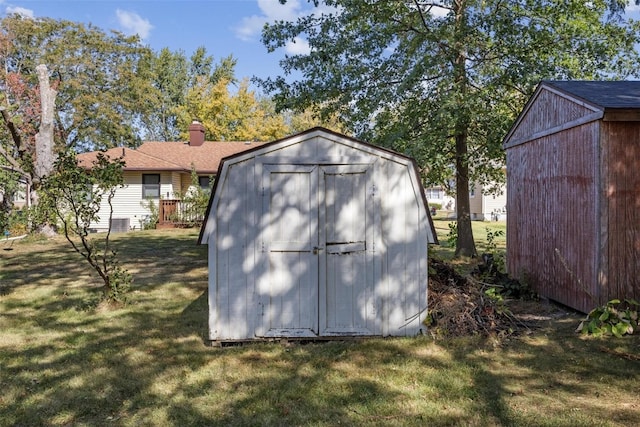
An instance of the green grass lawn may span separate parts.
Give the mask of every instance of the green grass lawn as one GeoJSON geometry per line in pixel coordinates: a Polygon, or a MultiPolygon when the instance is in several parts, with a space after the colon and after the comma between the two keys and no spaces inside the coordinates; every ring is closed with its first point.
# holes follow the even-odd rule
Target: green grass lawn
{"type": "Polygon", "coordinates": [[[638,387],[640,383],[639,338],[609,339],[586,338],[573,333],[579,316],[571,315],[544,320],[533,333],[500,341],[479,337],[452,337],[435,341],[426,337],[411,339],[377,339],[309,344],[266,343],[217,348],[209,347],[205,341],[207,316],[207,270],[206,247],[196,246],[197,232],[191,229],[124,233],[115,237],[124,266],[135,275],[129,305],[111,310],[96,304],[100,282],[62,239],[43,241],[15,241],[10,249],[0,242],[0,426],[160,426],[263,425],[484,426],[640,426],[638,387]]]}

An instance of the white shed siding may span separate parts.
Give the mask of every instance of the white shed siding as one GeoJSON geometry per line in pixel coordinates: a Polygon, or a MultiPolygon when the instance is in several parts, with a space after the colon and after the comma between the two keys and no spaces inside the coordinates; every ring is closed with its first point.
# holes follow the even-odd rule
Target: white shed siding
{"type": "Polygon", "coordinates": [[[421,329],[421,310],[426,309],[427,287],[426,275],[428,258],[419,254],[426,254],[426,248],[429,241],[428,230],[422,225],[427,223],[424,210],[421,211],[419,204],[421,200],[420,189],[412,179],[407,166],[388,161],[384,163],[383,175],[386,179],[381,181],[384,189],[381,196],[383,221],[382,226],[383,242],[383,281],[386,285],[385,311],[387,318],[386,325],[398,329],[386,331],[385,335],[414,335],[421,329]]]}
{"type": "Polygon", "coordinates": [[[257,195],[253,185],[254,180],[252,162],[248,161],[231,166],[234,179],[224,181],[215,208],[218,213],[213,239],[218,245],[209,244],[209,302],[210,310],[209,317],[210,323],[217,326],[210,330],[210,339],[240,339],[253,336],[257,314],[255,288],[256,266],[255,261],[257,246],[255,235],[251,232],[256,228],[257,217],[254,215],[253,202],[257,195]],[[243,318],[243,323],[237,320],[243,318]]]}
{"type": "Polygon", "coordinates": [[[241,340],[267,336],[366,335],[414,335],[422,331],[427,303],[427,245],[435,240],[420,184],[412,162],[403,157],[321,129],[278,141],[251,152],[234,156],[223,163],[199,242],[209,244],[209,335],[211,340],[241,340]],[[287,228],[296,224],[313,231],[310,244],[304,234],[297,240],[287,228]],[[305,225],[300,214],[305,212],[318,218],[305,225]],[[310,298],[316,298],[316,308],[306,309],[310,298]],[[320,246],[312,257],[308,244],[320,246]],[[271,239],[279,234],[292,243],[271,239]],[[296,190],[286,190],[295,181],[300,181],[296,190]],[[314,281],[318,289],[305,288],[314,281]],[[276,223],[279,228],[268,231],[276,223]]]}

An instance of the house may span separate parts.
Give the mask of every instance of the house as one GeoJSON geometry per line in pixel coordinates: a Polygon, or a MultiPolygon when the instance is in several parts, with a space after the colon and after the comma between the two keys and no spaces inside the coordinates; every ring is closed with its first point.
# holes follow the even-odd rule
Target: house
{"type": "Polygon", "coordinates": [[[487,221],[491,221],[506,220],[507,211],[506,207],[507,195],[506,185],[499,185],[497,194],[490,191],[490,186],[476,183],[470,183],[470,212],[472,220],[487,221]]]}
{"type": "MultiPolygon", "coordinates": [[[[11,201],[8,201],[14,208],[21,209],[25,207],[29,207],[29,200],[28,195],[30,187],[28,183],[24,178],[19,178],[17,184],[17,188],[11,197],[11,201]]],[[[5,200],[5,196],[4,189],[0,187],[0,203],[3,203],[5,200]]]]}
{"type": "Polygon", "coordinates": [[[542,295],[581,311],[586,312],[615,298],[640,298],[640,157],[640,81],[545,81],[540,84],[505,138],[508,177],[507,268],[511,276],[525,280],[542,295]]]}
{"type": "MultiPolygon", "coordinates": [[[[491,185],[485,185],[477,183],[470,183],[470,214],[472,220],[485,221],[489,221],[506,220],[506,185],[503,184],[498,186],[498,192],[491,191],[495,184],[491,185]]],[[[425,188],[426,196],[430,203],[435,203],[441,205],[443,210],[450,211],[450,217],[455,217],[456,202],[455,197],[449,195],[443,187],[438,186],[425,188]]]]}
{"type": "Polygon", "coordinates": [[[450,195],[443,186],[434,186],[430,187],[426,187],[425,190],[426,197],[430,204],[435,204],[440,205],[442,209],[449,211],[453,211],[455,208],[455,197],[450,195]]]}
{"type": "MultiPolygon", "coordinates": [[[[189,128],[190,139],[186,142],[145,142],[136,149],[118,147],[107,150],[105,154],[112,158],[122,157],[125,163],[123,170],[125,187],[117,190],[113,202],[114,210],[112,224],[115,232],[144,228],[152,214],[151,202],[159,212],[160,226],[171,223],[171,217],[179,207],[180,196],[186,193],[192,184],[192,170],[197,174],[199,185],[203,188],[210,188],[209,180],[217,175],[217,167],[222,158],[251,148],[260,144],[253,142],[221,142],[205,141],[203,124],[194,121],[189,128]]],[[[99,152],[90,152],[77,155],[79,164],[89,168],[99,152]]],[[[107,230],[109,226],[108,215],[100,215],[100,220],[91,226],[97,231],[107,230]]],[[[109,212],[105,200],[101,212],[109,212]]]]}
{"type": "Polygon", "coordinates": [[[313,338],[343,336],[413,336],[424,331],[423,321],[427,313],[428,244],[437,240],[415,163],[407,157],[322,128],[313,129],[222,159],[198,243],[208,245],[209,285],[209,338],[216,342],[281,337],[313,338]]]}

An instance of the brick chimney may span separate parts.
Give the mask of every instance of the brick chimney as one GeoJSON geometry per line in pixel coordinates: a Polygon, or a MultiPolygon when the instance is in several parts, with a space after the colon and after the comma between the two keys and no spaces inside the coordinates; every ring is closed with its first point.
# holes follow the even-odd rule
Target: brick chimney
{"type": "Polygon", "coordinates": [[[203,125],[197,120],[193,120],[188,129],[189,131],[189,146],[200,146],[204,144],[205,138],[205,129],[203,125]]]}

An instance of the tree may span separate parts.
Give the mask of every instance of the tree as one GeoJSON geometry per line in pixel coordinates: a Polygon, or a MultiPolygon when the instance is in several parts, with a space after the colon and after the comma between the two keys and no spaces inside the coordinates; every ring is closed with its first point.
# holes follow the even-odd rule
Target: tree
{"type": "MultiPolygon", "coordinates": [[[[276,113],[274,105],[267,98],[260,98],[249,86],[249,81],[245,79],[241,81],[235,93],[229,91],[232,83],[229,79],[224,78],[214,82],[205,76],[201,76],[196,79],[195,85],[189,89],[183,106],[179,108],[181,128],[186,130],[192,119],[196,118],[204,125],[207,137],[212,140],[231,141],[235,140],[264,141],[280,138],[286,135],[288,129],[284,121],[284,116],[276,113]]],[[[182,134],[185,139],[187,134],[182,134]]]]}
{"type": "MultiPolygon", "coordinates": [[[[11,78],[16,78],[29,88],[35,88],[38,82],[35,70],[38,64],[49,64],[52,85],[57,91],[56,107],[54,127],[57,147],[73,148],[79,151],[107,148],[120,145],[135,146],[140,143],[136,124],[153,106],[149,95],[153,93],[150,83],[148,61],[151,50],[141,45],[137,37],[128,37],[116,32],[108,34],[93,26],[68,21],[45,18],[35,19],[12,15],[0,20],[0,88],[9,87],[11,78]]],[[[21,125],[28,121],[17,115],[13,122],[22,124],[16,128],[26,145],[33,136],[32,130],[21,125]]],[[[18,114],[14,99],[5,95],[2,104],[6,109],[18,114]]]]}
{"type": "MultiPolygon", "coordinates": [[[[1,205],[4,217],[12,210],[10,194],[19,188],[19,181],[28,187],[35,205],[40,180],[50,172],[56,153],[70,148],[78,150],[107,148],[118,145],[136,146],[139,142],[137,124],[151,106],[149,94],[153,93],[144,64],[150,53],[148,49],[141,46],[138,39],[117,33],[107,34],[97,28],[67,21],[58,21],[51,19],[33,19],[14,15],[0,19],[0,88],[2,92],[0,111],[2,118],[0,129],[0,167],[5,172],[0,175],[0,186],[6,194],[1,205]],[[42,69],[43,64],[47,64],[50,70],[42,69]]],[[[32,224],[37,227],[44,224],[32,224]]]]}
{"type": "Polygon", "coordinates": [[[100,152],[91,169],[86,170],[79,166],[74,150],[67,150],[56,159],[53,173],[44,178],[42,196],[39,208],[47,212],[53,212],[58,223],[61,227],[66,238],[76,252],[82,256],[103,281],[103,298],[112,302],[121,302],[132,281],[130,274],[118,264],[117,253],[111,248],[110,231],[100,235],[91,235],[90,227],[92,222],[98,220],[98,214],[105,201],[108,208],[110,224],[113,213],[112,201],[117,189],[123,187],[123,171],[124,161],[120,159],[110,159],[100,152]]]}
{"type": "MultiPolygon", "coordinates": [[[[285,121],[289,128],[289,133],[298,133],[317,126],[321,126],[337,132],[345,133],[344,127],[336,117],[326,118],[322,119],[320,114],[314,111],[314,108],[310,107],[300,112],[296,112],[289,110],[281,112],[285,115],[285,121]]],[[[274,110],[277,108],[274,104],[274,110]]],[[[270,103],[274,103],[271,99],[270,103]]]]}
{"type": "Polygon", "coordinates": [[[598,79],[625,78],[638,75],[639,57],[635,47],[640,39],[637,23],[624,19],[624,0],[599,0],[590,2],[555,0],[446,0],[436,1],[414,0],[311,0],[317,6],[322,5],[321,13],[307,15],[292,21],[281,21],[266,26],[263,32],[263,42],[271,52],[300,36],[307,39],[311,49],[309,53],[288,56],[280,62],[285,75],[260,81],[263,88],[273,95],[278,109],[300,110],[318,104],[324,116],[335,114],[355,136],[404,152],[418,160],[427,185],[446,185],[454,174],[457,205],[457,256],[476,256],[470,216],[469,186],[473,181],[482,183],[502,179],[503,152],[500,144],[508,128],[541,79],[598,79]],[[302,76],[297,82],[286,79],[294,70],[302,76]]]}
{"type": "Polygon", "coordinates": [[[179,120],[180,109],[185,103],[188,92],[199,84],[198,79],[214,84],[221,80],[235,82],[234,74],[235,60],[232,56],[224,58],[214,66],[213,56],[208,55],[204,47],[199,47],[188,60],[183,51],[172,52],[168,48],[164,48],[150,58],[148,66],[151,83],[154,90],[151,95],[154,108],[142,118],[145,138],[149,140],[166,141],[177,141],[185,131],[184,123],[179,120]]]}
{"type": "Polygon", "coordinates": [[[178,139],[180,131],[177,121],[176,107],[182,103],[188,86],[188,64],[183,52],[171,52],[168,48],[164,48],[150,59],[150,70],[155,98],[153,102],[156,110],[154,114],[147,115],[143,120],[145,131],[145,138],[150,140],[165,141],[174,141],[178,139]]]}

